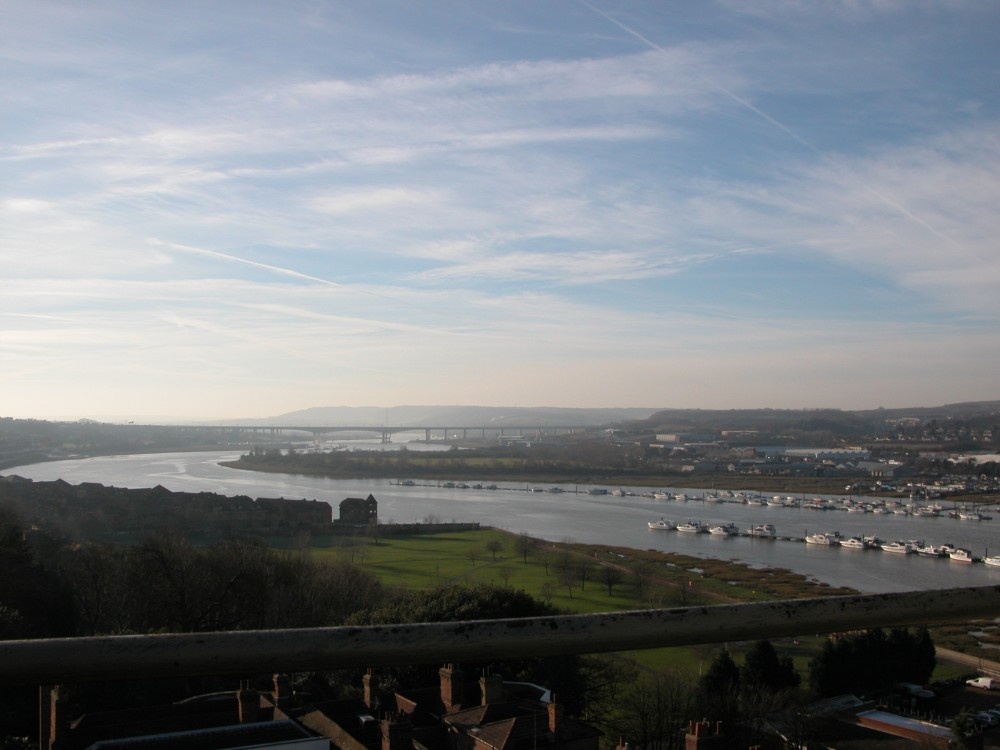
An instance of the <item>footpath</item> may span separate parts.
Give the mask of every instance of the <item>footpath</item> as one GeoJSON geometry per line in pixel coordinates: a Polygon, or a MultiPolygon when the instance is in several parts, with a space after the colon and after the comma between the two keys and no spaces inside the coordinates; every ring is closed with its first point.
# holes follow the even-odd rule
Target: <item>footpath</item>
{"type": "Polygon", "coordinates": [[[1000,678],[1000,662],[993,660],[981,658],[977,655],[968,654],[936,646],[935,651],[937,658],[946,661],[975,669],[992,676],[1000,678]]]}

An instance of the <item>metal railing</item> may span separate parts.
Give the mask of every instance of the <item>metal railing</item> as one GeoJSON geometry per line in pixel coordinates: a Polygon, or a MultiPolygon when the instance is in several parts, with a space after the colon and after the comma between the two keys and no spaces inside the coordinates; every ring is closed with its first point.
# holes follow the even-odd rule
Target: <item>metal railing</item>
{"type": "Polygon", "coordinates": [[[205,675],[245,675],[463,661],[496,661],[509,658],[609,652],[833,632],[868,628],[947,623],[1000,616],[1000,585],[994,586],[868,595],[855,595],[755,603],[529,618],[376,626],[0,641],[0,684],[62,684],[109,680],[205,675]]]}

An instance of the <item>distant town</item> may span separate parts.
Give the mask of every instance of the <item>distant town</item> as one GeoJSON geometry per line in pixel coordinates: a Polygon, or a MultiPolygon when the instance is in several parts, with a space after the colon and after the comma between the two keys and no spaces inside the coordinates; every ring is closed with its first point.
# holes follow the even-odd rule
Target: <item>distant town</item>
{"type": "Polygon", "coordinates": [[[0,418],[0,469],[36,462],[105,454],[232,449],[243,456],[234,466],[257,470],[291,471],[330,476],[379,476],[404,479],[554,481],[763,489],[847,493],[880,492],[986,500],[1000,491],[1000,402],[977,402],[936,407],[861,411],[821,410],[661,410],[637,420],[634,410],[622,410],[625,420],[599,422],[619,415],[612,410],[507,410],[478,408],[463,412],[454,407],[385,414],[386,421],[398,419],[397,426],[350,427],[351,433],[332,423],[330,411],[314,410],[235,425],[126,425],[91,422],[53,422],[0,418]],[[407,443],[382,451],[377,442],[399,441],[401,433],[417,448],[429,443],[443,450],[406,450],[407,443]],[[364,436],[375,441],[374,450],[357,450],[356,441],[364,436]]]}

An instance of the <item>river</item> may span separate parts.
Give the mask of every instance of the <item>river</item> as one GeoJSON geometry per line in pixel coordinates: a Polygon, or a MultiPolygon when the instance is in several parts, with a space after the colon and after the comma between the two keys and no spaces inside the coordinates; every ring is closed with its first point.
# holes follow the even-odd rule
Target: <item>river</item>
{"type": "MultiPolygon", "coordinates": [[[[523,484],[497,483],[498,490],[428,486],[404,486],[387,479],[332,479],[295,475],[249,472],[221,466],[220,462],[237,459],[237,453],[201,452],[97,457],[35,464],[7,469],[3,473],[44,481],[62,479],[70,483],[93,482],[127,488],[163,486],[170,490],[328,501],[335,510],[344,497],[375,495],[381,523],[419,522],[431,518],[441,521],[477,522],[544,539],[676,552],[694,556],[739,561],[760,568],[772,567],[793,570],[818,581],[871,593],[1000,584],[1000,568],[927,557],[811,545],[795,542],[648,530],[647,521],[663,517],[676,521],[733,522],[743,530],[754,524],[772,523],[781,536],[802,537],[807,533],[837,530],[844,535],[873,534],[885,539],[921,539],[933,544],[947,543],[970,549],[976,557],[1000,551],[1000,517],[986,521],[963,521],[946,517],[926,517],[823,511],[722,502],[659,500],[639,496],[589,495],[590,486],[559,485],[565,492],[532,492],[523,484]]],[[[671,487],[692,497],[702,497],[703,491],[671,487]]]]}

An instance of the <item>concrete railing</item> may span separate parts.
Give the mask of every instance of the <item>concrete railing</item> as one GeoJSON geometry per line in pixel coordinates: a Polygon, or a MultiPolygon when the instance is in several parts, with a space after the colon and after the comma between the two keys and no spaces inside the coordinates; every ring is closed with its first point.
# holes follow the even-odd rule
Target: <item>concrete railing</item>
{"type": "Polygon", "coordinates": [[[495,661],[510,658],[608,652],[834,632],[867,628],[946,623],[1000,616],[1000,586],[869,595],[858,595],[756,603],[534,618],[375,626],[31,640],[0,641],[0,684],[61,684],[108,680],[203,675],[249,675],[461,661],[495,661]]]}

